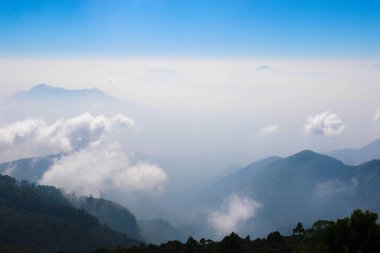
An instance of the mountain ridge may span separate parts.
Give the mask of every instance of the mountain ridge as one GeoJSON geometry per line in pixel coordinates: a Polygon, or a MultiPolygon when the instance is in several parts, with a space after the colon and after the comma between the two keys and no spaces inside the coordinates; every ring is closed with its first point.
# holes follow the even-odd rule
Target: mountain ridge
{"type": "Polygon", "coordinates": [[[328,152],[326,154],[335,158],[342,161],[343,162],[348,165],[358,165],[367,161],[374,159],[380,159],[380,139],[377,139],[368,144],[356,149],[353,148],[341,149],[328,152]]]}
{"type": "Polygon", "coordinates": [[[69,96],[82,96],[104,98],[110,97],[108,94],[94,87],[87,89],[77,89],[73,90],[65,89],[60,87],[56,87],[45,84],[39,84],[30,88],[29,90],[16,92],[13,96],[13,98],[20,99],[30,99],[35,98],[41,96],[45,98],[52,98],[56,99],[61,97],[62,98],[69,96]]]}

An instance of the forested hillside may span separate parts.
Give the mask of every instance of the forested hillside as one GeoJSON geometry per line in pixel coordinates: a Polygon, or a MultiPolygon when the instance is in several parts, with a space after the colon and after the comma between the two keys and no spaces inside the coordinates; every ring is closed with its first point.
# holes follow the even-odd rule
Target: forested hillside
{"type": "Polygon", "coordinates": [[[367,211],[364,212],[358,209],[353,212],[350,217],[339,219],[335,222],[322,220],[316,221],[310,229],[305,230],[300,222],[294,227],[292,235],[284,236],[277,231],[272,232],[265,238],[259,238],[252,240],[249,236],[242,238],[234,232],[225,237],[219,242],[215,242],[211,240],[201,239],[198,241],[190,237],[185,244],[178,241],[170,241],[161,245],[146,245],[142,244],[128,248],[112,250],[98,249],[93,253],[299,253],[303,252],[312,253],[373,253],[380,252],[380,226],[376,224],[377,214],[367,211]]]}
{"type": "Polygon", "coordinates": [[[95,198],[91,196],[89,197],[82,197],[76,198],[72,200],[73,205],[77,207],[85,210],[92,215],[98,218],[100,223],[106,224],[111,228],[116,231],[127,234],[129,237],[137,239],[142,240],[141,233],[135,217],[128,209],[123,206],[111,201],[104,199],[100,198],[95,198]]]}
{"type": "Polygon", "coordinates": [[[129,238],[124,234],[116,232],[104,225],[100,225],[97,219],[89,214],[85,211],[72,206],[68,199],[65,198],[60,190],[54,187],[31,184],[26,181],[18,181],[8,176],[0,176],[0,252],[56,252],[61,251],[86,252],[100,247],[113,248],[120,246],[127,246],[137,242],[129,238]]]}

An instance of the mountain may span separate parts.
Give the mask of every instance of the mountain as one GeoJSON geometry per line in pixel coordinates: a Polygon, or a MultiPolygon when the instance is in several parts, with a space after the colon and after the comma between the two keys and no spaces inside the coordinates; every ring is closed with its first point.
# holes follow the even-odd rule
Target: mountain
{"type": "Polygon", "coordinates": [[[26,91],[20,91],[10,97],[0,98],[0,106],[7,109],[2,114],[2,123],[8,123],[21,120],[28,118],[40,118],[48,122],[55,121],[62,118],[69,118],[88,112],[95,115],[104,114],[129,113],[136,112],[136,107],[134,103],[113,97],[96,88],[69,90],[44,84],[39,84],[26,91]],[[123,108],[122,112],[119,108],[123,108]]]}
{"type": "Polygon", "coordinates": [[[83,210],[73,207],[67,198],[65,198],[60,190],[54,187],[31,184],[25,181],[19,182],[8,176],[0,176],[0,252],[56,252],[60,251],[83,252],[87,252],[100,247],[113,248],[120,246],[127,246],[137,243],[137,241],[129,238],[124,234],[113,231],[108,227],[100,224],[96,218],[83,210]]]}
{"type": "Polygon", "coordinates": [[[72,100],[73,97],[79,97],[83,98],[84,97],[90,98],[105,99],[110,97],[105,93],[96,88],[76,90],[68,90],[61,88],[57,87],[53,87],[45,84],[38,84],[40,85],[33,86],[30,90],[17,92],[13,97],[13,99],[20,99],[18,100],[27,99],[42,99],[40,98],[49,99],[67,99],[69,96],[72,100]]]}
{"type": "Polygon", "coordinates": [[[202,203],[212,209],[216,209],[230,194],[237,194],[248,197],[261,203],[262,207],[257,211],[257,216],[244,225],[244,231],[257,235],[263,235],[271,231],[278,230],[284,233],[290,233],[293,225],[300,221],[310,225],[313,220],[324,219],[332,219],[346,215],[356,208],[360,208],[380,211],[378,192],[380,188],[380,160],[376,160],[357,166],[349,166],[334,158],[306,150],[285,158],[269,158],[250,165],[243,169],[229,176],[222,179],[209,187],[203,192],[202,203]]]}
{"type": "Polygon", "coordinates": [[[369,161],[375,159],[380,159],[380,139],[378,139],[369,144],[357,149],[345,149],[337,150],[326,153],[326,154],[339,160],[340,160],[346,164],[351,165],[358,165],[367,161],[369,161]]]}
{"type": "Polygon", "coordinates": [[[73,205],[81,209],[85,210],[92,215],[98,218],[99,222],[103,224],[107,224],[111,228],[116,231],[127,234],[130,237],[140,240],[144,239],[141,236],[140,229],[137,223],[135,216],[126,208],[114,202],[105,199],[101,199],[90,197],[81,197],[77,198],[73,198],[72,201],[73,205]]]}
{"type": "Polygon", "coordinates": [[[51,165],[53,165],[55,159],[59,158],[62,154],[54,154],[56,155],[51,155],[40,157],[27,158],[8,162],[0,164],[0,174],[12,176],[18,180],[25,180],[33,182],[38,182],[41,178],[44,173],[49,169],[51,165]]]}
{"type": "MultiPolygon", "coordinates": [[[[180,232],[166,221],[160,219],[136,221],[136,217],[125,207],[119,204],[109,200],[83,196],[79,197],[71,196],[67,196],[75,207],[86,210],[89,213],[97,218],[101,224],[105,224],[114,230],[126,234],[132,238],[153,243],[162,243],[169,240],[180,239],[185,239],[180,232]]],[[[29,158],[12,161],[6,163],[0,164],[0,174],[12,176],[18,180],[25,180],[37,183],[53,163],[55,159],[59,158],[63,154],[58,154],[41,157],[29,158]]],[[[137,151],[130,161],[136,164],[140,159],[147,160],[151,160],[152,158],[137,151]]]]}
{"type": "MultiPolygon", "coordinates": [[[[236,172],[222,178],[212,185],[203,190],[200,194],[201,198],[205,195],[205,201],[209,202],[213,201],[206,197],[210,195],[222,197],[225,195],[225,192],[233,192],[237,189],[239,189],[245,185],[249,184],[252,177],[254,177],[270,164],[276,161],[282,159],[279,157],[273,156],[258,161],[251,164],[241,169],[236,172]]],[[[216,200],[219,198],[211,198],[216,200]]]]}
{"type": "Polygon", "coordinates": [[[138,224],[141,230],[142,236],[146,242],[157,244],[166,242],[170,240],[174,240],[185,241],[187,238],[176,228],[172,226],[169,222],[162,219],[153,219],[149,220],[138,220],[138,224]]]}

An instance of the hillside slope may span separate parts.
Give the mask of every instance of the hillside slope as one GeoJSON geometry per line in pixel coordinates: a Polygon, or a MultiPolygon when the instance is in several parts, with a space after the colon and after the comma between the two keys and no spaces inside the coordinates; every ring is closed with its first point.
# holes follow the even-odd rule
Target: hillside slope
{"type": "Polygon", "coordinates": [[[81,209],[74,208],[66,198],[62,195],[61,191],[54,187],[34,185],[24,181],[19,182],[8,176],[0,176],[0,252],[56,252],[61,251],[84,252],[102,247],[114,248],[120,246],[128,246],[137,242],[129,238],[124,234],[116,232],[106,226],[100,225],[97,219],[81,209]]]}

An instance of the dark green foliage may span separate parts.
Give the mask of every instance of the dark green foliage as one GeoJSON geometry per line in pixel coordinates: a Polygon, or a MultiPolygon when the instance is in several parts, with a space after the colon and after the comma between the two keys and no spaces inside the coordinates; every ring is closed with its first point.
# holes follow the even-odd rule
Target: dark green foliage
{"type": "Polygon", "coordinates": [[[300,222],[297,224],[294,230],[294,234],[289,236],[283,236],[277,231],[270,233],[266,239],[259,239],[251,240],[249,236],[244,239],[240,237],[236,233],[232,233],[219,242],[214,242],[203,238],[199,242],[190,236],[185,244],[178,241],[170,241],[164,244],[159,245],[148,245],[142,244],[128,248],[121,248],[114,250],[109,250],[99,249],[93,253],[299,253],[303,252],[312,253],[380,253],[380,226],[376,224],[377,214],[367,211],[355,210],[349,218],[340,219],[335,222],[327,221],[319,221],[315,222],[311,229],[305,230],[300,222]]]}
{"type": "Polygon", "coordinates": [[[83,210],[71,206],[70,202],[65,198],[60,190],[54,187],[31,184],[25,181],[19,182],[8,176],[0,176],[0,252],[55,252],[62,251],[85,252],[102,246],[107,247],[128,246],[134,242],[125,235],[111,230],[106,226],[100,225],[97,219],[83,210]]]}
{"type": "Polygon", "coordinates": [[[72,202],[74,206],[85,210],[97,218],[98,218],[100,223],[106,224],[112,229],[119,232],[127,234],[129,237],[134,238],[140,240],[142,239],[140,233],[135,216],[126,208],[118,204],[108,200],[95,198],[91,197],[81,197],[79,198],[74,198],[72,202]]]}
{"type": "Polygon", "coordinates": [[[186,237],[177,229],[170,224],[169,222],[162,219],[153,219],[151,220],[138,220],[138,224],[141,230],[141,234],[144,241],[151,243],[157,244],[169,241],[170,240],[176,240],[185,241],[186,237]]]}
{"type": "Polygon", "coordinates": [[[303,227],[302,223],[299,222],[295,228],[293,230],[293,235],[298,236],[302,236],[305,231],[305,229],[303,227]]]}

